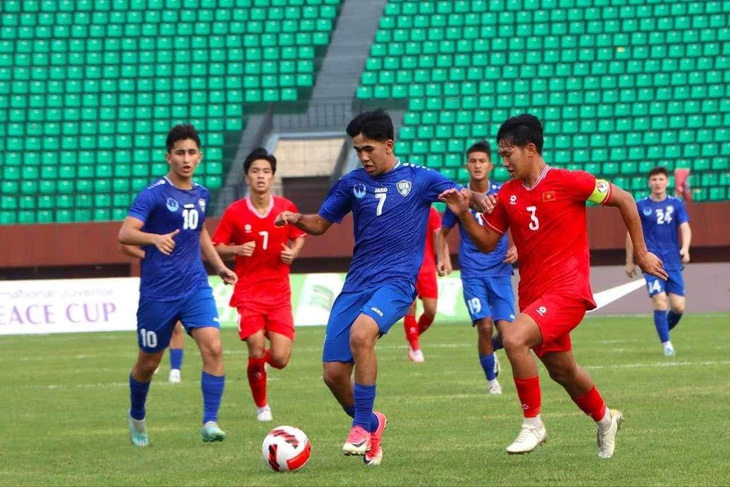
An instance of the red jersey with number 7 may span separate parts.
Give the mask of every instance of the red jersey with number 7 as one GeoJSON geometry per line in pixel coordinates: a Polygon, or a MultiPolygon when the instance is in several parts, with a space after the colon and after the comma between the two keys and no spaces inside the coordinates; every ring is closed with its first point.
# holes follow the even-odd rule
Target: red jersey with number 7
{"type": "Polygon", "coordinates": [[[586,203],[588,199],[604,204],[610,197],[611,185],[604,181],[599,181],[592,175],[583,171],[572,171],[546,166],[534,186],[530,188],[526,187],[521,180],[511,180],[504,184],[498,194],[498,202],[492,214],[485,216],[488,227],[501,235],[509,229],[518,252],[520,280],[518,290],[520,311],[545,294],[558,294],[576,297],[585,301],[586,309],[592,309],[596,307],[590,285],[590,262],[586,223],[586,203]]]}
{"type": "Polygon", "coordinates": [[[292,225],[278,227],[274,225],[276,216],[285,211],[298,212],[297,207],[288,199],[272,195],[268,211],[264,214],[258,213],[248,197],[234,202],[226,209],[212,238],[213,244],[240,245],[254,240],[255,248],[251,256],[236,256],[235,271],[238,277],[230,303],[230,307],[237,307],[245,302],[253,300],[261,304],[279,304],[285,301],[290,302],[291,291],[289,278],[290,266],[281,261],[281,253],[285,244],[306,234],[292,225]]]}

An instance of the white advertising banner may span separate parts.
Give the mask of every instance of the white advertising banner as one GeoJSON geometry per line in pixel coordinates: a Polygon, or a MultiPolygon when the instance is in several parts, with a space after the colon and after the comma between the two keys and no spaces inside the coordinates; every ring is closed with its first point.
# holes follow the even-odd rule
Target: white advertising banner
{"type": "Polygon", "coordinates": [[[0,335],[19,334],[34,334],[103,331],[134,330],[136,326],[136,316],[139,282],[139,278],[105,278],[97,279],[0,281],[0,335]]]}

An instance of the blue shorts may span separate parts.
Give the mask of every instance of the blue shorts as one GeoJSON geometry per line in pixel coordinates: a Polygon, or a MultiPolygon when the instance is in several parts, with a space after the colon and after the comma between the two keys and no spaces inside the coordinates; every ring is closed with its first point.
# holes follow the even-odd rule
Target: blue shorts
{"type": "Polygon", "coordinates": [[[510,276],[472,278],[462,279],[463,295],[473,326],[479,320],[490,317],[495,321],[504,321],[513,322],[515,318],[514,295],[510,276]]]}
{"type": "Polygon", "coordinates": [[[171,301],[163,301],[140,298],[137,314],[137,336],[139,348],[146,353],[155,353],[168,348],[175,323],[180,320],[188,333],[194,328],[211,327],[220,328],[217,306],[210,287],[206,287],[184,298],[171,301]]]}
{"type": "Polygon", "coordinates": [[[685,289],[681,270],[667,270],[668,276],[667,282],[661,279],[646,273],[644,275],[646,282],[646,286],[649,297],[652,297],[657,294],[664,292],[680,296],[685,296],[685,289]]]}
{"type": "Polygon", "coordinates": [[[385,285],[381,287],[360,292],[343,292],[336,298],[329,316],[323,348],[323,362],[354,362],[350,346],[350,330],[353,323],[360,314],[367,315],[375,320],[379,328],[381,335],[387,333],[392,326],[406,314],[415,298],[415,288],[409,293],[399,287],[391,285],[385,285]]]}

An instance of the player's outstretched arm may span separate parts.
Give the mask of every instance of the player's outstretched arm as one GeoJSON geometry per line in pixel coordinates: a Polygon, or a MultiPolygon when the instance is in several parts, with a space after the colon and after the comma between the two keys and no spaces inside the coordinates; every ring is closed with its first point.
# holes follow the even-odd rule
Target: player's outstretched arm
{"type": "Polygon", "coordinates": [[[439,276],[445,276],[451,274],[453,268],[450,254],[446,238],[451,229],[449,228],[442,227],[435,236],[435,244],[437,260],[437,272],[439,276]]]}
{"type": "Polygon", "coordinates": [[[320,235],[326,232],[333,223],[325,219],[318,214],[304,214],[285,211],[278,215],[275,220],[275,226],[284,226],[288,224],[293,225],[311,235],[320,235]]]}
{"type": "Polygon", "coordinates": [[[154,246],[162,253],[170,256],[175,247],[175,242],[174,237],[181,231],[177,229],[167,234],[156,234],[144,232],[141,230],[144,224],[141,220],[133,217],[127,216],[123,222],[118,235],[118,239],[119,243],[125,245],[148,246],[154,246]]]}
{"type": "Polygon", "coordinates": [[[665,280],[668,278],[667,272],[663,269],[661,260],[647,249],[642,230],[642,227],[636,204],[631,194],[612,184],[610,199],[604,204],[608,206],[618,207],[629,235],[633,249],[634,262],[645,272],[665,280]]]}
{"type": "Polygon", "coordinates": [[[690,258],[689,249],[692,235],[690,227],[688,222],[685,222],[679,225],[681,243],[680,254],[682,263],[686,264],[690,262],[690,258]]]}
{"type": "Polygon", "coordinates": [[[203,255],[209,263],[215,269],[217,274],[221,277],[226,284],[236,284],[238,278],[236,274],[226,266],[216,250],[214,245],[206,228],[202,228],[200,235],[200,241],[201,251],[203,255]]]}
{"type": "Polygon", "coordinates": [[[463,227],[478,250],[485,253],[492,252],[497,245],[501,236],[497,233],[486,227],[481,226],[468,210],[471,203],[470,191],[465,189],[461,191],[454,189],[448,189],[439,195],[439,200],[445,202],[449,208],[459,219],[463,227]]]}

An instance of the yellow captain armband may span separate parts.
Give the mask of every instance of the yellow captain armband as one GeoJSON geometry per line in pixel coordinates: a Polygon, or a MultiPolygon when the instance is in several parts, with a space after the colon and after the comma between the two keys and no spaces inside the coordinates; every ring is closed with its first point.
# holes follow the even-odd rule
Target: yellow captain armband
{"type": "Polygon", "coordinates": [[[611,185],[608,181],[600,179],[596,179],[596,185],[592,194],[589,196],[588,201],[600,205],[607,201],[611,193],[611,185]]]}

